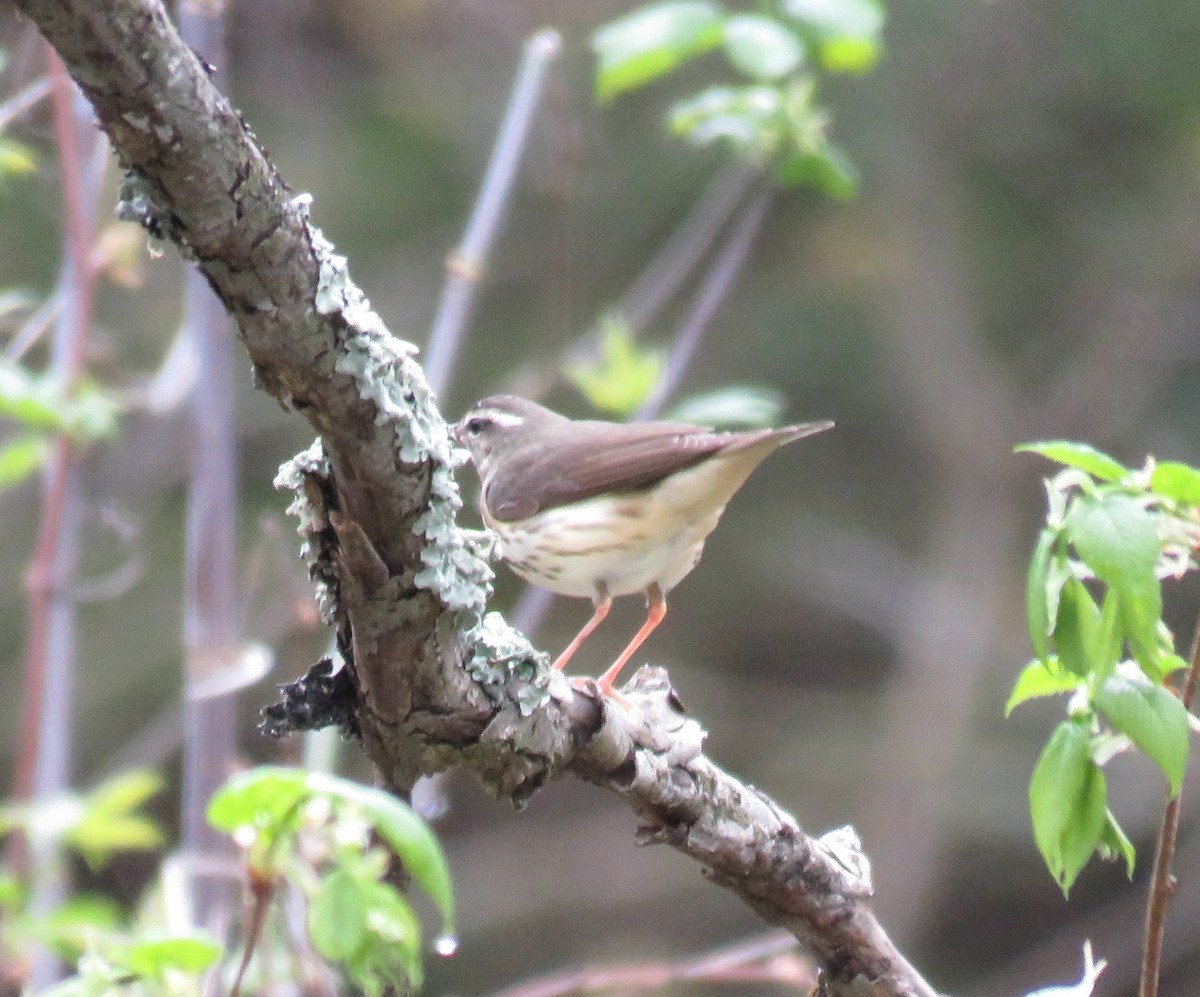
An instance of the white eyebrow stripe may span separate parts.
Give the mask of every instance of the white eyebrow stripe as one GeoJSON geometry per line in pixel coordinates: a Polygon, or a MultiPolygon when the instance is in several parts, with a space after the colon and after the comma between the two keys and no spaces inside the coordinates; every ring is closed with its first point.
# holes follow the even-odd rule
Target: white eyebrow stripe
{"type": "Polygon", "coordinates": [[[522,416],[513,413],[492,409],[485,409],[471,414],[471,417],[487,419],[497,425],[506,428],[512,428],[522,425],[525,420],[522,416]]]}

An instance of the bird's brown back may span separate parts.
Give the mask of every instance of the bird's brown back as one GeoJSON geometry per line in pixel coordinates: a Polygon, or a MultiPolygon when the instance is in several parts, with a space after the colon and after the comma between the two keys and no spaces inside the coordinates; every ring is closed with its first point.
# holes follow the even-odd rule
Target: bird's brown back
{"type": "Polygon", "coordinates": [[[622,425],[600,422],[574,422],[568,430],[537,446],[526,447],[508,456],[485,484],[484,498],[492,518],[505,522],[517,521],[546,510],[606,494],[634,493],[650,489],[672,474],[682,471],[721,451],[741,450],[772,439],[777,447],[829,427],[832,423],[817,423],[747,432],[723,433],[685,424],[651,423],[622,425]]]}

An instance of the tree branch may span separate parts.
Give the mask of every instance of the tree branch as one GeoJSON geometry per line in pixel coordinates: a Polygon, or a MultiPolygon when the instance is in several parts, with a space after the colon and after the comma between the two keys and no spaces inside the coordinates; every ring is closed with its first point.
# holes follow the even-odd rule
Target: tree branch
{"type": "Polygon", "coordinates": [[[692,857],[769,921],[791,930],[822,964],[830,993],[933,997],[934,993],[891,944],[863,899],[868,890],[861,852],[844,836],[810,839],[776,803],[714,766],[701,751],[704,733],[681,709],[662,670],[643,668],[627,691],[636,708],[627,711],[576,691],[498,614],[482,614],[490,589],[486,537],[459,529],[452,446],[410,345],[392,338],[348,275],[346,265],[309,219],[310,198],[292,196],[241,118],[213,86],[199,60],[179,40],[157,0],[16,0],[61,54],[90,100],[129,173],[121,207],[193,257],[237,323],[262,388],[307,417],[322,439],[281,469],[280,482],[294,491],[312,574],[356,689],[355,719],[366,749],[389,785],[403,794],[418,775],[456,765],[470,767],[495,789],[522,803],[546,778],[568,771],[621,794],[645,821],[642,841],[668,843],[692,857]]]}

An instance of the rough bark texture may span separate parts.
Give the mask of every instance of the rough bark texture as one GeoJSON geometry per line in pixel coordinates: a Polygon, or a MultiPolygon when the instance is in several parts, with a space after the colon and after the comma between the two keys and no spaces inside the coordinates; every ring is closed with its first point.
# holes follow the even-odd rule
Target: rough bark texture
{"type": "Polygon", "coordinates": [[[634,709],[613,708],[574,689],[546,667],[546,659],[496,614],[483,614],[490,587],[486,537],[457,528],[459,502],[449,438],[410,345],[392,337],[347,274],[346,264],[309,220],[309,198],[290,193],[241,117],[212,85],[205,68],[177,36],[158,0],[14,0],[59,52],[93,105],[128,173],[121,208],[193,258],[235,319],[262,388],[307,418],[321,439],[281,470],[280,483],[291,490],[314,580],[356,684],[355,724],[385,781],[404,794],[418,775],[455,765],[473,768],[493,788],[521,803],[548,778],[567,771],[621,794],[644,820],[643,840],[665,842],[698,860],[714,881],[732,890],[769,921],[793,931],[823,967],[828,993],[839,995],[935,995],[886,937],[865,902],[870,876],[852,833],[812,839],[774,802],[720,770],[702,754],[703,730],[681,712],[663,671],[643,668],[627,691],[634,709]]]}

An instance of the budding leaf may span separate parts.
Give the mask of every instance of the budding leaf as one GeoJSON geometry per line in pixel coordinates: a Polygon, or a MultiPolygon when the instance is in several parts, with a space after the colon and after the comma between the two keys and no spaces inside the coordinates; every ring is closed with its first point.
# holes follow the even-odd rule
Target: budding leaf
{"type": "Polygon", "coordinates": [[[1134,873],[1136,854],[1134,846],[1116,820],[1110,809],[1106,809],[1105,823],[1101,833],[1101,837],[1098,848],[1102,858],[1107,859],[1123,858],[1125,862],[1128,879],[1132,879],[1134,873]]]}

